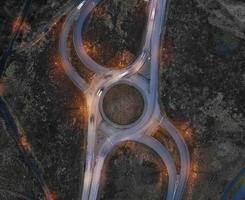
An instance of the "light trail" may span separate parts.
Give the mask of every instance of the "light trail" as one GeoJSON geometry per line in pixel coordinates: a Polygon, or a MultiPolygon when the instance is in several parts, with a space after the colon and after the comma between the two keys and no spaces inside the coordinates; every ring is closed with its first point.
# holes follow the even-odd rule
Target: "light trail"
{"type": "Polygon", "coordinates": [[[158,95],[159,56],[161,39],[165,32],[166,21],[169,5],[169,1],[165,0],[149,0],[149,13],[142,48],[139,55],[132,64],[123,69],[117,70],[109,70],[108,68],[97,63],[87,54],[82,35],[82,31],[86,20],[89,15],[102,0],[86,0],[73,10],[67,18],[64,24],[60,39],[60,45],[59,45],[61,57],[65,71],[69,77],[80,90],[86,94],[89,110],[88,134],[87,143],[87,152],[85,172],[82,196],[81,200],[96,200],[100,184],[101,174],[105,159],[114,147],[125,141],[135,141],[147,145],[158,154],[166,165],[168,170],[169,176],[167,200],[181,200],[184,192],[189,175],[190,165],[189,151],[185,142],[181,135],[165,115],[161,115],[159,108],[158,95]],[[132,124],[125,127],[120,127],[113,124],[107,124],[105,127],[105,132],[114,134],[109,134],[100,147],[96,145],[98,141],[96,131],[102,122],[107,123],[100,111],[103,96],[110,87],[121,82],[127,83],[139,88],[143,88],[141,92],[145,100],[145,112],[139,120],[132,124]],[[173,159],[164,146],[154,139],[148,131],[155,129],[158,124],[164,127],[175,142],[180,154],[181,166],[180,172],[177,172],[173,159]],[[90,85],[85,82],[71,64],[69,60],[67,45],[68,35],[71,30],[73,26],[73,43],[77,54],[82,63],[89,69],[95,73],[94,79],[90,85]],[[149,82],[139,76],[139,71],[144,65],[148,65],[150,72],[149,82]]]}

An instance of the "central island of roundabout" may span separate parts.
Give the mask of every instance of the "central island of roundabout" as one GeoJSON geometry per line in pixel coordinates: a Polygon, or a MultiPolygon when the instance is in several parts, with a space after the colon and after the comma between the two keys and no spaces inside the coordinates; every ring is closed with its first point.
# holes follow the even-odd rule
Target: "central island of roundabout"
{"type": "Polygon", "coordinates": [[[86,162],[81,200],[95,200],[97,199],[103,167],[106,159],[110,153],[118,146],[123,143],[128,141],[142,144],[150,148],[161,158],[167,169],[168,175],[168,186],[166,200],[179,200],[183,198],[183,194],[185,190],[189,175],[190,167],[190,161],[188,148],[182,136],[160,108],[158,90],[159,80],[159,52],[161,39],[164,35],[169,3],[167,0],[149,0],[148,15],[143,38],[141,50],[134,62],[124,68],[116,69],[112,69],[101,65],[95,61],[88,55],[84,46],[84,41],[82,33],[86,20],[90,14],[99,4],[102,0],[85,0],[76,7],[68,16],[63,26],[59,46],[62,63],[66,73],[74,83],[86,96],[88,107],[88,130],[87,139],[86,162]],[[159,127],[164,128],[175,143],[179,153],[180,161],[180,168],[178,171],[173,157],[169,152],[168,149],[152,136],[153,132],[159,127]],[[91,83],[87,83],[79,74],[74,66],[72,66],[69,56],[68,40],[71,33],[73,36],[73,45],[78,57],[85,67],[94,73],[91,83]]]}
{"type": "Polygon", "coordinates": [[[118,84],[112,86],[106,91],[104,93],[103,97],[101,97],[100,106],[100,111],[103,117],[107,122],[112,124],[113,126],[124,127],[129,126],[132,124],[136,123],[141,117],[146,107],[145,104],[145,99],[143,95],[143,91],[141,91],[137,88],[130,84],[123,82],[125,83],[116,83],[118,84]]]}

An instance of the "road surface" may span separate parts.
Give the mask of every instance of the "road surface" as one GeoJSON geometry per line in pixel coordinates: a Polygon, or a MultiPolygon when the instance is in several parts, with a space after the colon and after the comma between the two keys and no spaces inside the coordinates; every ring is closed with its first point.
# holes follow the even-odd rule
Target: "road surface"
{"type": "Polygon", "coordinates": [[[149,0],[149,12],[145,34],[143,38],[143,45],[138,56],[132,64],[123,69],[117,70],[112,70],[95,62],[86,52],[83,45],[82,31],[86,20],[91,12],[102,0],[85,0],[74,9],[69,14],[64,24],[60,38],[60,43],[59,47],[62,61],[65,71],[74,84],[86,95],[89,113],[87,148],[85,172],[81,200],[96,200],[100,184],[101,172],[106,158],[113,148],[125,141],[134,141],[148,146],[158,154],[166,165],[169,176],[167,200],[181,200],[184,192],[189,175],[190,165],[189,151],[184,140],[179,132],[162,112],[159,108],[158,84],[159,68],[159,53],[161,38],[164,34],[169,2],[166,0],[149,0]],[[97,131],[104,120],[99,108],[106,89],[117,83],[126,82],[133,84],[138,88],[142,87],[142,82],[139,76],[139,70],[146,64],[150,71],[149,81],[143,81],[147,89],[144,90],[142,95],[147,99],[147,108],[142,117],[137,122],[130,126],[124,127],[115,127],[112,125],[106,125],[105,132],[114,132],[114,134],[108,134],[107,137],[100,146],[97,145],[98,141],[97,131]],[[180,155],[181,165],[181,169],[177,173],[172,156],[163,145],[152,137],[149,130],[157,128],[159,125],[168,131],[169,135],[174,139],[180,155]],[[91,84],[86,83],[81,77],[72,65],[69,59],[69,51],[67,46],[68,36],[73,29],[73,42],[77,55],[83,64],[89,69],[93,71],[95,75],[91,84]]]}

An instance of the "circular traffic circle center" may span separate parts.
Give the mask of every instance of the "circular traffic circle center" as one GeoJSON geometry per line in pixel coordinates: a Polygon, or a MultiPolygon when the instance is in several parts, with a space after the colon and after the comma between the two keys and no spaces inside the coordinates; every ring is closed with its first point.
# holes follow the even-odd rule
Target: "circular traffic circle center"
{"type": "Polygon", "coordinates": [[[112,122],[116,124],[123,125],[128,125],[133,123],[139,119],[143,113],[144,111],[144,99],[141,93],[136,87],[126,84],[119,84],[112,87],[107,91],[105,95],[102,103],[103,109],[103,111],[106,117],[112,122]]]}

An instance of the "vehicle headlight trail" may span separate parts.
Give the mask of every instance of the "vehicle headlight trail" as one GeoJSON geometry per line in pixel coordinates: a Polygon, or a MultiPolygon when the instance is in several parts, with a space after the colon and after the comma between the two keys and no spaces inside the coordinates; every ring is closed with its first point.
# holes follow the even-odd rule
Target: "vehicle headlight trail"
{"type": "Polygon", "coordinates": [[[159,59],[159,52],[161,40],[165,30],[169,2],[166,0],[149,0],[149,12],[146,29],[143,39],[143,44],[139,54],[135,61],[126,68],[118,70],[112,70],[95,62],[86,52],[83,43],[82,31],[87,18],[92,11],[102,0],[86,0],[70,12],[64,24],[60,38],[60,43],[59,47],[62,61],[65,71],[69,77],[80,90],[86,95],[89,113],[86,163],[83,188],[81,200],[96,200],[100,184],[101,172],[106,158],[113,148],[126,141],[134,141],[148,146],[160,156],[167,168],[169,176],[167,200],[181,200],[189,176],[190,164],[189,152],[186,143],[179,132],[168,119],[165,114],[161,115],[160,107],[158,101],[159,97],[158,93],[159,59]],[[111,86],[122,82],[132,85],[138,88],[145,100],[145,109],[141,118],[132,124],[123,127],[112,123],[108,123],[108,120],[104,118],[101,112],[103,96],[111,86]],[[159,123],[164,128],[174,140],[180,154],[181,166],[180,172],[177,172],[172,156],[160,142],[153,138],[148,130],[156,128],[159,123]],[[89,69],[95,73],[94,77],[90,85],[84,81],[72,65],[69,58],[69,51],[67,45],[68,35],[73,29],[73,43],[77,54],[82,63],[89,69]],[[150,72],[149,78],[145,79],[140,76],[140,68],[147,67],[150,72]],[[107,133],[106,138],[100,139],[97,134],[97,130],[103,126],[103,131],[107,133]]]}

